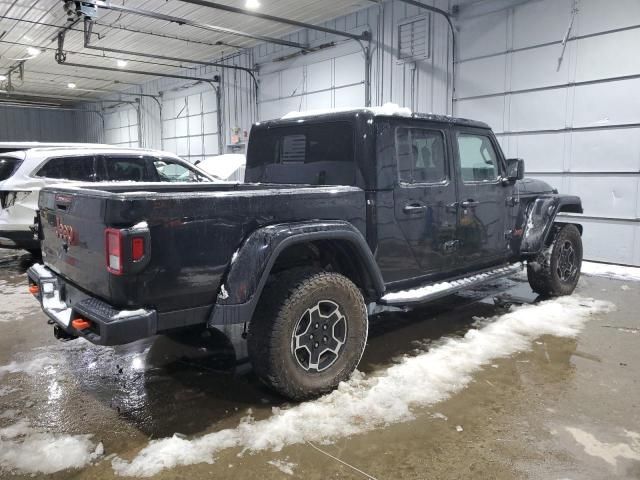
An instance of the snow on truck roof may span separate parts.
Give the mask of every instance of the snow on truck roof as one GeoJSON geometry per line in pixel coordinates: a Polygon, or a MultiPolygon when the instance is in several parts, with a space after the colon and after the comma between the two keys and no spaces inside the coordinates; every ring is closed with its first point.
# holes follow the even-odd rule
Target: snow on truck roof
{"type": "Polygon", "coordinates": [[[454,117],[446,115],[426,114],[412,112],[410,108],[400,106],[392,103],[388,103],[381,106],[354,108],[353,107],[347,108],[320,109],[297,112],[293,111],[281,117],[281,120],[291,120],[308,118],[331,115],[367,113],[374,116],[389,117],[400,117],[421,119],[442,122],[475,126],[483,128],[490,128],[486,123],[468,119],[454,117]]]}

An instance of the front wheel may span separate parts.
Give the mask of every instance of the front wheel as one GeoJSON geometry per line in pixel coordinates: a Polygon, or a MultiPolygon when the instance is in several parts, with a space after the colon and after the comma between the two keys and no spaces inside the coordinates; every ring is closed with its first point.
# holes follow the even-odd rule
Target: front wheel
{"type": "Polygon", "coordinates": [[[277,275],[264,290],[253,320],[249,328],[248,342],[249,354],[254,370],[262,381],[277,392],[293,400],[301,400],[317,396],[332,390],[342,381],[346,380],[358,365],[365,347],[368,329],[367,309],[362,294],[348,278],[333,272],[313,272],[297,269],[277,275]]]}
{"type": "Polygon", "coordinates": [[[550,245],[541,253],[536,262],[529,263],[527,267],[527,274],[529,283],[533,291],[543,296],[560,296],[572,294],[576,287],[580,276],[583,253],[583,247],[580,233],[576,226],[571,224],[557,226],[552,233],[553,239],[550,245]]]}

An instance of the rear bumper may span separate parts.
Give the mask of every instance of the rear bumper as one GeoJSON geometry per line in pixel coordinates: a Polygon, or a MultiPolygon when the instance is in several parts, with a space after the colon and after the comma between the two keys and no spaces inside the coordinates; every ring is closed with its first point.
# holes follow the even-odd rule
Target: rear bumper
{"type": "Polygon", "coordinates": [[[28,269],[27,273],[30,287],[32,287],[34,296],[38,299],[43,310],[53,323],[70,335],[76,337],[82,337],[95,344],[108,346],[126,344],[155,335],[157,331],[157,313],[153,310],[142,309],[133,311],[119,310],[104,302],[94,297],[87,295],[43,265],[37,264],[28,269]],[[78,329],[73,326],[73,319],[82,319],[90,321],[90,326],[83,329],[78,329]]]}

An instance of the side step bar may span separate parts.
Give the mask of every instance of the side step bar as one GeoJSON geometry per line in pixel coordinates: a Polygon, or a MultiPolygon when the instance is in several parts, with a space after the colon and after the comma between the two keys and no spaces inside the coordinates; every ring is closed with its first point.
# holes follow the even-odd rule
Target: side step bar
{"type": "Polygon", "coordinates": [[[439,298],[450,295],[459,291],[474,287],[488,281],[511,275],[523,269],[523,263],[518,263],[502,267],[485,270],[469,276],[456,278],[448,281],[428,284],[409,290],[394,291],[386,293],[381,299],[379,303],[386,305],[404,305],[424,303],[439,298]]]}

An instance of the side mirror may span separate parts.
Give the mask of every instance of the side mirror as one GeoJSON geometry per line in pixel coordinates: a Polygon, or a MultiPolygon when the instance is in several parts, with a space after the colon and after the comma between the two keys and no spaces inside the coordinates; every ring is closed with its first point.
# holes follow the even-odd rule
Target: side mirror
{"type": "Polygon", "coordinates": [[[518,180],[523,180],[525,172],[525,168],[524,159],[507,159],[507,181],[514,182],[518,180]]]}

